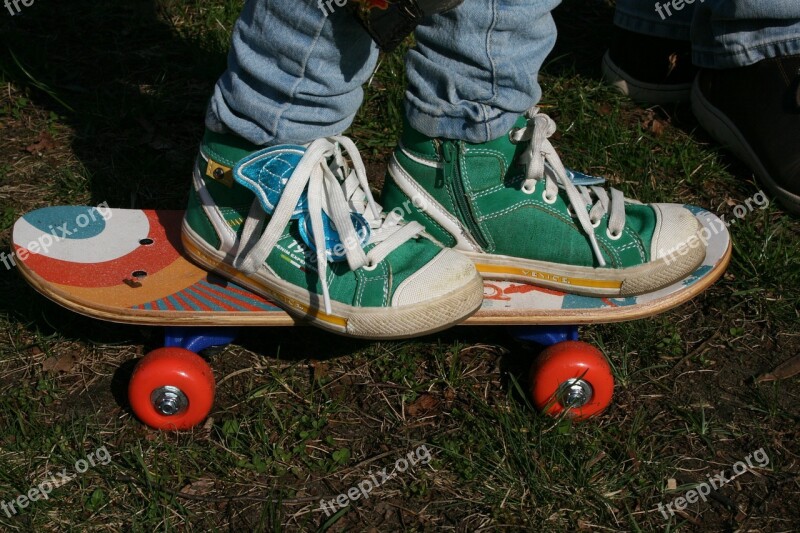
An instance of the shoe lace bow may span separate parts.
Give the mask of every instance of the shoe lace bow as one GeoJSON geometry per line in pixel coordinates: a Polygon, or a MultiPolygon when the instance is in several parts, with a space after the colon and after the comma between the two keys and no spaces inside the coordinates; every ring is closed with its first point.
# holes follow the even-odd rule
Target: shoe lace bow
{"type": "Polygon", "coordinates": [[[561,187],[567,195],[570,214],[578,219],[579,224],[589,238],[594,254],[600,266],[606,266],[595,232],[603,216],[609,213],[608,226],[609,236],[614,239],[618,238],[624,230],[626,220],[624,194],[620,191],[610,187],[610,195],[604,188],[597,186],[576,186],[569,177],[561,160],[549,139],[556,132],[556,123],[548,116],[540,112],[538,107],[533,107],[526,112],[527,123],[524,127],[511,129],[510,139],[516,143],[528,142],[528,146],[519,161],[527,166],[522,189],[529,194],[533,193],[538,182],[545,181],[544,200],[549,203],[554,202],[561,187]]]}
{"type": "Polygon", "coordinates": [[[302,158],[287,181],[268,223],[265,210],[257,199],[252,204],[243,228],[233,263],[236,268],[247,274],[252,274],[262,267],[266,259],[283,234],[303,194],[307,190],[307,209],[311,230],[309,252],[315,256],[318,275],[322,289],[326,314],[331,314],[331,302],[327,276],[330,244],[323,218],[323,212],[330,219],[351,270],[374,268],[393,251],[407,241],[418,236],[425,228],[415,221],[406,223],[402,222],[402,215],[394,211],[389,214],[384,213],[371,194],[364,164],[353,141],[342,135],[315,140],[308,145],[302,158]],[[369,228],[367,236],[364,228],[357,232],[351,213],[357,213],[366,223],[369,228]],[[363,247],[374,245],[367,253],[363,247]]]}

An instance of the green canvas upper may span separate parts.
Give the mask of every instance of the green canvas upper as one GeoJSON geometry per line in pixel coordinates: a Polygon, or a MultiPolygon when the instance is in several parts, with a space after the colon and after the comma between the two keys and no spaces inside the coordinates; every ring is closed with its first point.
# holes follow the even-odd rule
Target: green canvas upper
{"type": "MultiPolygon", "coordinates": [[[[441,252],[441,247],[428,239],[421,237],[410,239],[394,250],[373,269],[360,268],[353,272],[346,261],[328,264],[327,281],[331,299],[346,304],[361,307],[380,307],[388,305],[398,286],[441,252]]],[[[197,169],[207,190],[229,227],[240,236],[246,218],[255,198],[253,192],[231,178],[228,173],[240,161],[259,149],[236,137],[207,132],[202,142],[197,162],[197,169]],[[219,164],[227,168],[220,170],[219,164]]],[[[322,289],[318,277],[314,253],[299,235],[298,220],[293,219],[288,224],[266,260],[266,265],[280,278],[316,294],[322,294],[322,289]]],[[[202,208],[198,191],[192,187],[185,219],[189,227],[210,247],[218,251],[222,239],[202,208]]],[[[364,250],[369,251],[374,245],[369,243],[364,250]]],[[[292,149],[305,150],[300,145],[292,149]]]]}
{"type": "MultiPolygon", "coordinates": [[[[406,123],[400,145],[394,154],[400,166],[437,202],[463,225],[484,253],[494,254],[588,267],[599,266],[586,234],[568,210],[570,204],[563,188],[559,192],[557,200],[550,205],[543,200],[544,181],[538,181],[533,194],[524,193],[521,186],[525,180],[525,166],[519,162],[526,147],[526,142],[513,142],[508,134],[480,145],[462,141],[430,138],[415,130],[406,123]]],[[[604,215],[594,232],[608,268],[621,268],[641,264],[650,261],[651,242],[656,224],[656,215],[652,207],[642,204],[625,202],[625,229],[619,239],[613,240],[606,235],[609,214],[604,215]]],[[[431,235],[446,246],[455,246],[456,239],[428,214],[415,208],[406,216],[423,224],[431,235]]],[[[387,176],[381,201],[387,210],[403,205],[409,197],[387,176]]],[[[523,128],[528,120],[521,116],[515,127],[523,128]]]]}

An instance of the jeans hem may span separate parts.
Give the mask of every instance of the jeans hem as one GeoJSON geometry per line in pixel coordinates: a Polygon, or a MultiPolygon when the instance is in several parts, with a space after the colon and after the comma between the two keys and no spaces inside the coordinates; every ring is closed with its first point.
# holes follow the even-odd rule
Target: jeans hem
{"type": "Polygon", "coordinates": [[[492,141],[508,133],[522,113],[502,112],[485,104],[476,104],[481,107],[484,120],[479,122],[467,119],[462,116],[434,115],[406,103],[406,114],[408,122],[414,129],[431,138],[440,138],[458,140],[476,144],[492,141]],[[489,118],[490,114],[496,116],[489,118]]]}
{"type": "Polygon", "coordinates": [[[749,66],[763,60],[792,55],[800,54],[800,39],[793,38],[777,41],[767,42],[733,51],[721,51],[717,49],[693,47],[692,58],[694,64],[702,68],[721,69],[749,66]]]}
{"type": "Polygon", "coordinates": [[[633,32],[645,34],[652,36],[677,40],[689,41],[691,24],[687,22],[671,20],[668,18],[661,20],[656,17],[652,19],[645,18],[636,14],[623,12],[618,6],[614,16],[614,24],[619,27],[633,32]]]}

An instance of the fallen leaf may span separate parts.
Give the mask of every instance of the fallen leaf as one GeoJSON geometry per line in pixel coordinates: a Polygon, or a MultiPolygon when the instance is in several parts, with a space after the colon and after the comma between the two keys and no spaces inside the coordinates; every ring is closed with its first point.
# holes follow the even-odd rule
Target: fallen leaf
{"type": "Polygon", "coordinates": [[[800,354],[799,354],[784,362],[768,373],[759,376],[756,380],[756,384],[775,381],[790,378],[800,373],[800,354]]]}
{"type": "Polygon", "coordinates": [[[26,147],[25,150],[33,154],[40,154],[48,150],[50,150],[56,147],[56,143],[52,136],[47,132],[42,131],[39,136],[36,142],[26,147]]]}
{"type": "Polygon", "coordinates": [[[51,371],[53,370],[63,372],[69,372],[74,367],[76,360],[75,356],[70,354],[69,354],[58,357],[48,357],[43,363],[43,369],[46,371],[51,371]]]}
{"type": "Polygon", "coordinates": [[[668,74],[670,74],[674,71],[677,66],[678,60],[678,54],[674,53],[669,56],[668,61],[669,63],[668,74]]]}
{"type": "Polygon", "coordinates": [[[181,494],[191,495],[206,494],[210,492],[214,485],[214,481],[210,478],[202,478],[183,487],[180,491],[181,494]]]}
{"type": "Polygon", "coordinates": [[[649,130],[656,136],[660,136],[663,134],[665,127],[663,122],[657,119],[653,119],[653,120],[649,126],[649,130]]]}
{"type": "Polygon", "coordinates": [[[76,358],[71,353],[60,357],[47,357],[42,364],[42,368],[47,371],[54,370],[58,372],[69,372],[75,365],[76,358]]]}
{"type": "Polygon", "coordinates": [[[448,387],[444,392],[444,397],[446,401],[451,402],[456,399],[456,392],[452,387],[448,387]]]}
{"type": "Polygon", "coordinates": [[[429,394],[422,394],[418,399],[408,406],[407,411],[410,416],[415,417],[436,407],[439,403],[436,398],[429,394]]]}
{"type": "Polygon", "coordinates": [[[76,360],[75,356],[70,354],[59,357],[54,368],[55,370],[63,372],[67,372],[71,371],[75,364],[76,360]]]}

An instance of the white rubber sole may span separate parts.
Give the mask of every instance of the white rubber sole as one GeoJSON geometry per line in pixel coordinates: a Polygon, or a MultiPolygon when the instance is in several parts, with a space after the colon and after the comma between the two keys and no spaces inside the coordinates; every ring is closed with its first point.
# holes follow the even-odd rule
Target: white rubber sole
{"type": "Polygon", "coordinates": [[[478,270],[485,279],[525,282],[573,294],[614,297],[632,296],[655,291],[670,285],[694,272],[702,263],[705,258],[705,247],[699,245],[695,247],[688,246],[669,256],[649,263],[623,269],[612,269],[574,266],[499,255],[464,252],[475,263],[478,270]]]}
{"type": "Polygon", "coordinates": [[[796,214],[800,214],[800,196],[790,192],[776,183],[736,125],[721,111],[707,100],[700,89],[697,79],[692,87],[691,98],[692,110],[701,126],[714,138],[750,167],[762,183],[772,195],[779,199],[788,210],[796,214]]]}
{"type": "Polygon", "coordinates": [[[182,238],[185,253],[203,268],[221,275],[269,299],[295,317],[332,332],[354,337],[370,339],[400,339],[425,335],[446,329],[462,321],[479,309],[483,300],[483,283],[478,271],[464,272],[464,284],[436,299],[413,304],[391,307],[355,307],[335,301],[331,302],[331,314],[326,314],[320,296],[282,280],[264,268],[252,276],[247,276],[233,268],[225,254],[209,248],[184,220],[182,227],[182,238]]]}
{"type": "Polygon", "coordinates": [[[602,74],[605,81],[635,101],[640,103],[658,105],[689,101],[692,84],[655,84],[636,80],[614,63],[607,50],[602,61],[602,74]]]}

